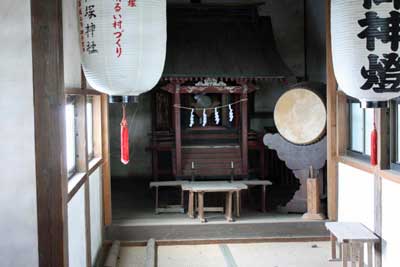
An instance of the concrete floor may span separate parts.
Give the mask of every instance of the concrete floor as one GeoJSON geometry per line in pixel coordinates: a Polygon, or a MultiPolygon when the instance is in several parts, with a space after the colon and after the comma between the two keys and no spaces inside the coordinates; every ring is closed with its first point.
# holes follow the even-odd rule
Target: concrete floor
{"type": "MultiPolygon", "coordinates": [[[[221,267],[225,266],[230,267],[330,267],[341,266],[341,262],[330,262],[330,242],[293,242],[291,243],[262,243],[240,244],[191,245],[173,246],[162,246],[158,247],[158,267],[221,267]]],[[[140,267],[144,266],[145,254],[145,247],[121,247],[119,267],[140,267]]]]}

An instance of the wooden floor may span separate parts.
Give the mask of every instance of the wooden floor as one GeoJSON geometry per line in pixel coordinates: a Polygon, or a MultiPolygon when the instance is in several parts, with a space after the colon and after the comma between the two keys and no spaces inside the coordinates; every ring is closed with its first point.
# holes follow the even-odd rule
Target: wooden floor
{"type": "Polygon", "coordinates": [[[154,199],[151,190],[142,188],[140,184],[134,185],[128,183],[125,187],[120,184],[112,190],[112,197],[113,221],[112,225],[106,228],[106,240],[118,240],[130,242],[144,242],[151,238],[164,242],[193,241],[200,243],[212,240],[216,242],[226,240],[253,241],[257,242],[294,239],[305,240],[325,240],[329,236],[324,225],[324,221],[311,221],[303,220],[301,214],[285,214],[274,212],[263,213],[254,208],[247,208],[242,210],[241,217],[230,223],[226,221],[222,213],[206,213],[208,223],[202,223],[197,219],[191,219],[185,214],[175,213],[169,214],[165,213],[156,215],[154,211],[154,199]]]}
{"type": "MultiPolygon", "coordinates": [[[[221,244],[187,246],[183,245],[177,246],[158,246],[158,267],[219,267],[223,266],[234,267],[263,267],[268,266],[275,267],[334,267],[341,266],[341,262],[329,262],[330,248],[328,242],[300,242],[296,243],[279,243],[221,244]]],[[[146,256],[145,247],[121,247],[120,256],[118,267],[126,267],[130,266],[140,267],[144,266],[145,254],[146,256]]]]}

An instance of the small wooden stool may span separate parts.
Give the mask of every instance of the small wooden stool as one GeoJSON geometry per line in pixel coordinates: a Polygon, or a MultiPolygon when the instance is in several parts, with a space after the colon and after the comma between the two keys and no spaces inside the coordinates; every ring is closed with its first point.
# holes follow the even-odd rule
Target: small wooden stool
{"type": "Polygon", "coordinates": [[[364,267],[364,245],[367,244],[368,260],[368,267],[372,266],[372,258],[373,256],[372,247],[374,243],[380,242],[380,239],[372,232],[360,223],[334,222],[325,223],[326,228],[330,231],[331,235],[331,246],[332,260],[341,260],[336,257],[336,244],[339,243],[341,250],[340,256],[343,263],[342,267],[347,267],[349,259],[352,263],[352,266],[355,266],[358,257],[358,267],[364,267]]]}

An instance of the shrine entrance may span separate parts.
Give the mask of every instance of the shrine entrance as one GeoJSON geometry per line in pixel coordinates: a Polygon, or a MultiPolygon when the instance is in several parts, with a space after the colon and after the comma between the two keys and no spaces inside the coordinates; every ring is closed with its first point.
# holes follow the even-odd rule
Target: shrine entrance
{"type": "Polygon", "coordinates": [[[277,52],[270,18],[257,15],[257,4],[245,5],[168,5],[168,31],[167,54],[163,75],[158,85],[146,97],[150,98],[151,130],[148,135],[146,150],[151,156],[151,176],[138,179],[112,179],[112,190],[113,222],[108,231],[109,236],[121,240],[140,240],[152,237],[158,239],[195,239],[206,238],[205,233],[218,238],[249,238],[278,236],[287,237],[293,228],[304,236],[320,237],[326,235],[322,221],[312,222],[301,218],[305,210],[285,210],[285,206],[300,188],[300,183],[293,173],[278,156],[276,151],[265,146],[263,140],[265,133],[277,133],[273,120],[273,108],[277,99],[290,84],[298,82],[277,52]],[[232,208],[234,222],[230,222],[226,210],[232,208]],[[194,219],[189,216],[197,213],[200,219],[194,219]],[[240,184],[240,189],[231,187],[235,184],[240,184]],[[198,183],[206,184],[200,190],[198,183]],[[200,217],[205,212],[205,221],[200,217]],[[272,92],[277,88],[281,88],[279,92],[272,92]],[[183,183],[192,183],[186,187],[183,183]],[[232,199],[226,197],[230,194],[232,199]]]}

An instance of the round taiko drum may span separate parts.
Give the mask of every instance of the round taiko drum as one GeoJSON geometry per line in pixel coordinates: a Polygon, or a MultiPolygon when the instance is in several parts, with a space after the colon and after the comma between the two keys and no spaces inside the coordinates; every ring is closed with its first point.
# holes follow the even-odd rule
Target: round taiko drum
{"type": "Polygon", "coordinates": [[[305,88],[296,88],[288,91],[280,97],[276,104],[274,112],[274,120],[279,133],[289,142],[300,145],[305,145],[313,143],[319,140],[325,132],[327,114],[325,105],[322,99],[317,94],[310,90],[305,88]]]}

